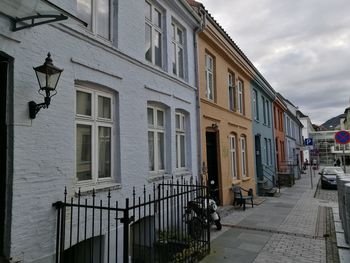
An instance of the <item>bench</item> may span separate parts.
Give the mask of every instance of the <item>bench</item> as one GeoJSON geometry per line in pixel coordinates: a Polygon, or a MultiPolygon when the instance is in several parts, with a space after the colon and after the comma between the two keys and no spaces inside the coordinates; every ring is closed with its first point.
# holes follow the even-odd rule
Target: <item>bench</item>
{"type": "Polygon", "coordinates": [[[234,195],[234,199],[233,204],[234,206],[238,205],[242,206],[243,204],[243,211],[245,210],[246,206],[246,200],[250,200],[251,202],[252,208],[253,206],[253,190],[250,188],[249,190],[245,190],[239,186],[232,185],[232,190],[234,195]],[[242,191],[247,193],[245,196],[244,194],[243,196],[242,191]]]}

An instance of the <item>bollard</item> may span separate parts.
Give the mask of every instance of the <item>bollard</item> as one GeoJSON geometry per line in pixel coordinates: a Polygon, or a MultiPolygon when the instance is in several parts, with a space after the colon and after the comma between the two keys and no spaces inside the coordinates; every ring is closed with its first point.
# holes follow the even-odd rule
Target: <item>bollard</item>
{"type": "Polygon", "coordinates": [[[345,240],[348,244],[349,243],[349,239],[350,221],[350,183],[346,183],[344,188],[345,196],[345,211],[344,226],[346,226],[344,230],[345,240]]]}
{"type": "Polygon", "coordinates": [[[344,219],[345,209],[344,205],[345,201],[344,186],[346,183],[350,183],[350,175],[338,175],[337,177],[338,203],[339,213],[339,217],[340,217],[343,229],[345,230],[346,226],[344,226],[344,219]]]}

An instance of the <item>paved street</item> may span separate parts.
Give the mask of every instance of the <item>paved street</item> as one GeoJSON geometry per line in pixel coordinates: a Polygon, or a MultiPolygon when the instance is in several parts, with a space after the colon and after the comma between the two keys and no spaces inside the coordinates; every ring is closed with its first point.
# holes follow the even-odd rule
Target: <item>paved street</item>
{"type": "Polygon", "coordinates": [[[225,227],[222,232],[215,232],[213,236],[211,254],[205,258],[202,262],[253,262],[257,263],[270,262],[333,262],[326,260],[326,244],[324,236],[326,232],[326,226],[325,224],[326,210],[321,207],[337,205],[336,191],[328,190],[321,190],[317,191],[317,198],[315,198],[316,184],[320,175],[313,176],[314,186],[312,190],[310,186],[310,178],[308,174],[303,174],[301,179],[296,181],[296,184],[290,188],[282,188],[280,197],[266,197],[265,201],[259,205],[252,208],[248,206],[247,210],[243,211],[239,208],[231,210],[222,220],[225,227]]]}

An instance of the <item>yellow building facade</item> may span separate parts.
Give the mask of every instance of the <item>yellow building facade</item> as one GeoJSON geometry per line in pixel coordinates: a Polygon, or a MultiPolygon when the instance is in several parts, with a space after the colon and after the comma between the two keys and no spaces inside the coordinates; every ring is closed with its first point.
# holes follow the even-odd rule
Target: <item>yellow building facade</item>
{"type": "Polygon", "coordinates": [[[202,156],[204,180],[214,181],[215,194],[221,205],[228,205],[233,203],[232,185],[238,185],[245,189],[252,188],[256,195],[256,185],[254,173],[254,148],[252,132],[252,114],[250,84],[252,77],[251,69],[246,57],[208,13],[204,11],[205,15],[203,31],[199,33],[197,46],[198,50],[199,76],[199,90],[201,133],[202,156]]]}

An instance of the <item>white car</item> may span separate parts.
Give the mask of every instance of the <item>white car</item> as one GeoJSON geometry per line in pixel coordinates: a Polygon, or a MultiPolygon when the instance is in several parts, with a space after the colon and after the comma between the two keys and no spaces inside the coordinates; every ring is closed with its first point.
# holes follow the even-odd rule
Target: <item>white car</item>
{"type": "Polygon", "coordinates": [[[336,179],[337,175],[341,175],[345,173],[341,167],[333,166],[329,166],[331,167],[324,167],[319,174],[321,175],[321,185],[322,189],[327,188],[337,188],[337,181],[336,179]]]}

